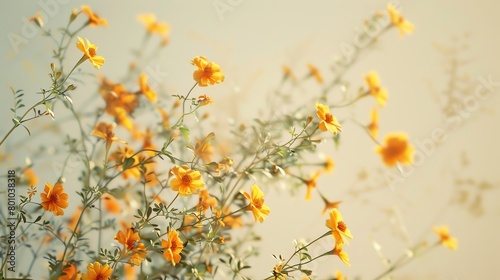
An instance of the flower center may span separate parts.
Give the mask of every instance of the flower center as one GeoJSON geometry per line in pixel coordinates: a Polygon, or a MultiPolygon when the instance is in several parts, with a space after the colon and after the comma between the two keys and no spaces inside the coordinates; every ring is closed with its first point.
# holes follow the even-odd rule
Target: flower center
{"type": "Polygon", "coordinates": [[[50,201],[52,203],[57,204],[59,200],[59,198],[57,194],[53,194],[52,196],[51,194],[50,201]]]}
{"type": "Polygon", "coordinates": [[[192,179],[189,175],[184,175],[183,174],[182,179],[183,184],[189,185],[190,183],[191,185],[192,179]]]}
{"type": "Polygon", "coordinates": [[[328,113],[325,115],[325,120],[327,123],[331,123],[333,121],[333,117],[332,114],[328,113]]]}
{"type": "Polygon", "coordinates": [[[96,51],[95,48],[89,48],[88,50],[90,57],[94,57],[96,55],[96,51]]]}
{"type": "Polygon", "coordinates": [[[261,209],[263,204],[263,200],[259,199],[255,199],[252,204],[258,209],[261,209]]]}
{"type": "Polygon", "coordinates": [[[97,274],[95,280],[105,280],[108,278],[105,278],[105,276],[99,273],[98,276],[97,274]]]}
{"type": "Polygon", "coordinates": [[[204,69],[204,74],[208,76],[211,76],[212,74],[212,70],[211,66],[206,66],[204,69]]]}
{"type": "Polygon", "coordinates": [[[129,250],[133,250],[136,246],[136,242],[133,240],[131,239],[127,241],[127,247],[129,250]]]}
{"type": "Polygon", "coordinates": [[[337,223],[339,224],[338,225],[337,227],[340,231],[345,232],[345,231],[347,228],[346,224],[342,221],[341,221],[337,223]]]}

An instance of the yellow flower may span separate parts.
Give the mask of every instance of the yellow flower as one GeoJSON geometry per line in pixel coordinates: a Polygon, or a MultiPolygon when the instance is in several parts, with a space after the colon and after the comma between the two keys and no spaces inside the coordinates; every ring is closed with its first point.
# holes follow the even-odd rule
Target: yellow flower
{"type": "Polygon", "coordinates": [[[200,86],[205,87],[203,86],[213,85],[217,83],[223,82],[225,78],[221,71],[220,66],[213,62],[209,62],[204,56],[196,56],[190,63],[198,68],[193,74],[193,78],[198,84],[200,86]]]}
{"type": "Polygon", "coordinates": [[[87,273],[82,275],[82,279],[85,280],[106,280],[110,278],[112,274],[112,270],[110,266],[108,264],[102,265],[102,264],[98,262],[93,262],[95,263],[90,263],[87,267],[87,273]]]}
{"type": "MultiPolygon", "coordinates": [[[[222,226],[227,227],[234,228],[238,228],[243,226],[243,222],[241,216],[237,216],[229,215],[231,213],[230,209],[226,208],[224,209],[226,210],[222,211],[224,213],[224,217],[222,219],[222,226]]],[[[219,218],[220,216],[220,212],[218,216],[219,218]]]]}
{"type": "Polygon", "coordinates": [[[335,247],[332,252],[333,254],[338,256],[341,260],[343,262],[348,266],[351,266],[348,255],[344,250],[343,252],[343,247],[341,246],[335,246],[335,247]]]}
{"type": "Polygon", "coordinates": [[[404,164],[409,164],[413,163],[414,147],[409,143],[407,134],[401,133],[394,133],[386,136],[384,140],[385,142],[385,147],[379,146],[376,148],[376,152],[380,154],[384,162],[387,166],[391,167],[397,164],[398,162],[404,164]]]}
{"type": "Polygon", "coordinates": [[[343,244],[344,242],[344,237],[351,239],[353,239],[353,237],[349,229],[348,229],[346,224],[344,223],[343,218],[340,212],[335,208],[333,208],[329,213],[330,217],[331,218],[326,220],[326,226],[332,230],[332,234],[335,240],[337,245],[336,246],[339,244],[343,244]]]}
{"type": "Polygon", "coordinates": [[[196,208],[202,210],[204,214],[210,207],[215,208],[217,202],[216,198],[210,195],[208,191],[209,190],[203,189],[198,193],[199,197],[198,203],[196,207],[196,208]]]}
{"type": "Polygon", "coordinates": [[[457,250],[458,248],[458,243],[457,239],[451,236],[450,235],[448,226],[444,225],[442,226],[437,226],[433,228],[433,231],[438,235],[440,239],[440,243],[444,246],[452,250],[457,250]]]}
{"type": "Polygon", "coordinates": [[[197,157],[200,157],[203,161],[207,163],[211,162],[211,159],[214,153],[213,147],[212,146],[210,142],[215,136],[214,133],[209,133],[205,138],[201,140],[197,140],[197,142],[195,146],[194,153],[197,157]]]}
{"type": "Polygon", "coordinates": [[[335,272],[335,280],[345,280],[345,278],[342,272],[338,270],[335,272]]]}
{"type": "Polygon", "coordinates": [[[321,119],[321,121],[318,126],[322,131],[326,131],[328,130],[334,134],[337,134],[338,132],[342,132],[341,126],[337,120],[330,112],[328,106],[322,104],[318,102],[316,102],[316,107],[317,113],[316,111],[317,116],[321,119]]]}
{"type": "Polygon", "coordinates": [[[42,200],[41,205],[45,211],[53,212],[55,216],[59,216],[64,214],[63,208],[67,208],[68,204],[68,194],[64,192],[64,189],[61,183],[57,182],[53,189],[51,184],[48,181],[45,185],[44,192],[40,194],[42,200]]]}
{"type": "Polygon", "coordinates": [[[186,165],[181,166],[173,166],[170,172],[175,176],[170,182],[170,186],[173,191],[178,191],[181,196],[191,195],[191,194],[195,193],[197,189],[203,188],[204,184],[202,180],[200,172],[191,169],[186,165]]]}
{"type": "Polygon", "coordinates": [[[95,13],[91,10],[89,6],[85,5],[84,4],[81,8],[82,12],[86,15],[88,16],[88,24],[91,26],[98,26],[103,25],[108,26],[108,23],[106,19],[101,18],[95,13]]]}
{"type": "Polygon", "coordinates": [[[137,16],[138,21],[142,23],[146,28],[147,32],[151,34],[157,34],[164,38],[164,42],[166,43],[168,39],[168,34],[170,30],[170,28],[168,24],[160,22],[158,22],[155,15],[153,14],[141,14],[137,16]]]}
{"type": "Polygon", "coordinates": [[[77,269],[75,265],[75,264],[72,263],[64,268],[62,271],[65,274],[58,277],[57,280],[75,280],[80,279],[80,275],[78,274],[77,273],[77,269]]]}
{"type": "Polygon", "coordinates": [[[306,186],[307,188],[305,200],[308,201],[311,199],[311,193],[312,189],[316,187],[318,178],[321,173],[321,171],[317,171],[317,172],[313,174],[309,180],[305,180],[306,186]]]}
{"type": "Polygon", "coordinates": [[[283,267],[284,266],[282,261],[279,261],[279,262],[273,269],[272,273],[275,280],[286,280],[286,274],[282,273],[283,267]]]}
{"type": "Polygon", "coordinates": [[[369,130],[370,135],[373,139],[377,139],[379,134],[378,111],[374,108],[373,107],[371,114],[371,123],[367,126],[368,132],[369,130]]]}
{"type": "Polygon", "coordinates": [[[374,97],[378,105],[381,107],[385,106],[386,103],[388,98],[388,94],[385,88],[380,87],[380,82],[379,77],[377,73],[373,71],[371,71],[365,76],[365,80],[368,86],[369,93],[374,97]]]}
{"type": "Polygon", "coordinates": [[[180,238],[179,239],[178,233],[176,230],[172,230],[168,232],[168,240],[162,240],[162,246],[164,250],[164,256],[167,261],[171,261],[172,265],[174,266],[178,263],[180,262],[181,258],[180,254],[183,248],[184,248],[183,243],[180,238]]]}
{"type": "Polygon", "coordinates": [[[313,76],[319,84],[323,83],[323,78],[319,71],[316,67],[311,64],[306,65],[308,66],[310,72],[310,76],[313,76]]]}
{"type": "Polygon", "coordinates": [[[391,21],[392,24],[397,27],[400,33],[400,36],[403,36],[406,31],[409,34],[413,31],[414,27],[412,24],[405,20],[405,18],[396,10],[392,4],[388,4],[387,6],[387,10],[389,14],[391,21]]]}
{"type": "Polygon", "coordinates": [[[250,200],[250,203],[248,207],[252,212],[254,216],[255,221],[259,220],[262,224],[264,220],[269,214],[270,210],[270,208],[266,205],[264,205],[264,195],[260,188],[259,189],[258,185],[255,184],[251,186],[251,195],[246,192],[242,191],[241,193],[249,200],[250,200]]]}
{"type": "Polygon", "coordinates": [[[335,163],[333,161],[330,156],[327,156],[325,160],[324,166],[324,171],[327,173],[332,173],[334,166],[335,168],[335,163]]]}
{"type": "Polygon", "coordinates": [[[84,60],[89,59],[93,66],[97,69],[98,69],[103,65],[105,60],[102,56],[98,56],[96,55],[96,51],[98,47],[90,42],[88,39],[84,39],[86,40],[86,45],[82,38],[78,37],[78,40],[77,45],[78,49],[84,53],[83,57],[80,61],[84,60]]]}
{"type": "Polygon", "coordinates": [[[132,131],[133,129],[133,124],[131,119],[127,113],[126,110],[120,107],[116,107],[114,110],[116,111],[113,114],[115,117],[116,122],[126,128],[127,130],[132,131]]]}
{"type": "Polygon", "coordinates": [[[293,81],[296,81],[296,78],[292,71],[290,67],[286,65],[283,66],[283,71],[284,75],[283,80],[287,80],[285,79],[289,78],[293,81]]]}
{"type": "Polygon", "coordinates": [[[157,101],[157,95],[155,91],[153,91],[147,83],[147,78],[146,74],[142,73],[141,75],[140,73],[139,79],[140,93],[141,93],[149,100],[153,103],[156,103],[157,101]]]}
{"type": "Polygon", "coordinates": [[[114,131],[113,133],[114,125],[106,122],[99,122],[91,133],[91,135],[104,139],[106,142],[106,151],[109,151],[109,147],[110,148],[112,143],[115,142],[126,143],[125,141],[115,136],[114,131]]]}

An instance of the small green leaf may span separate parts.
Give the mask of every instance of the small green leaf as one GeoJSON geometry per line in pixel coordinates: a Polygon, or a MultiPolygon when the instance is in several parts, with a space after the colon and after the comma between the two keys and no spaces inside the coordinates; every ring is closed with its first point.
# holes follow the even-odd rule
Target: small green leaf
{"type": "Polygon", "coordinates": [[[123,170],[125,170],[129,168],[134,164],[135,160],[134,158],[126,158],[128,159],[124,159],[126,160],[124,161],[122,166],[123,170]]]}
{"type": "Polygon", "coordinates": [[[185,141],[188,143],[190,142],[189,140],[190,132],[189,128],[188,128],[184,126],[180,127],[179,126],[179,130],[185,141]]]}

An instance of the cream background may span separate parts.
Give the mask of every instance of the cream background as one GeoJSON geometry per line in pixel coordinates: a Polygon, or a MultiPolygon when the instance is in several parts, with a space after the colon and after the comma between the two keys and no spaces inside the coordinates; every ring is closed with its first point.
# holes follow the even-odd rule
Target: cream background
{"type": "MultiPolygon", "coordinates": [[[[377,240],[387,258],[396,259],[409,244],[414,244],[423,239],[433,242],[432,225],[448,224],[460,243],[458,252],[437,249],[395,273],[395,279],[495,279],[500,277],[499,259],[498,222],[500,217],[498,164],[500,135],[497,131],[498,123],[499,87],[496,91],[454,129],[446,133],[446,140],[407,178],[393,189],[387,188],[382,174],[387,171],[373,151],[373,145],[356,125],[345,125],[341,150],[335,151],[330,143],[321,144],[323,154],[331,154],[337,165],[333,175],[322,176],[318,187],[330,198],[343,200],[341,211],[355,237],[347,251],[354,266],[347,268],[335,257],[324,258],[311,268],[325,276],[340,268],[349,278],[371,279],[383,270],[383,265],[371,245],[371,240],[377,240]],[[482,198],[485,213],[479,216],[472,214],[466,206],[447,206],[447,202],[459,190],[454,181],[457,177],[489,182],[497,188],[485,192],[482,198]],[[380,186],[377,190],[355,197],[349,192],[363,186],[380,186]],[[357,182],[357,175],[362,170],[369,172],[365,182],[357,182]],[[401,238],[396,216],[402,223],[408,238],[401,238]],[[465,168],[460,164],[465,154],[470,164],[465,168]]],[[[241,1],[221,19],[212,5],[214,1],[125,2],[77,1],[67,4],[58,4],[58,12],[46,19],[46,25],[52,28],[65,24],[72,8],[87,3],[111,24],[106,28],[86,28],[82,34],[100,46],[98,52],[107,59],[99,73],[115,80],[122,76],[129,62],[131,49],[139,47],[144,29],[135,19],[136,13],[155,12],[159,19],[171,24],[170,44],[158,59],[148,64],[153,68],[169,74],[162,82],[163,94],[182,93],[192,86],[190,59],[197,55],[204,55],[220,64],[226,76],[225,83],[202,91],[213,97],[217,103],[206,109],[223,124],[228,116],[237,122],[248,121],[266,111],[265,97],[280,83],[282,64],[288,64],[298,76],[306,75],[308,62],[316,65],[327,80],[333,78],[329,69],[335,56],[341,54],[340,43],[351,43],[355,35],[354,31],[373,11],[385,9],[386,1],[241,1]]],[[[346,75],[354,89],[362,85],[362,75],[371,70],[377,70],[390,95],[389,103],[381,112],[381,135],[397,130],[405,130],[413,141],[428,139],[435,128],[444,127],[445,118],[433,94],[439,94],[447,85],[445,59],[434,49],[433,44],[456,45],[453,38],[471,34],[461,41],[470,45],[462,57],[470,61],[459,68],[461,73],[468,74],[473,88],[477,85],[479,75],[500,81],[498,32],[500,1],[405,1],[399,2],[406,18],[416,26],[414,34],[400,38],[395,30],[385,33],[376,47],[364,53],[346,75]]],[[[1,32],[0,40],[2,105],[0,110],[2,119],[6,120],[0,127],[2,136],[10,126],[10,86],[30,94],[46,83],[52,45],[49,40],[37,33],[15,53],[8,39],[8,33],[22,34],[23,18],[28,18],[41,8],[39,2],[3,1],[0,14],[1,32]]],[[[291,239],[302,237],[313,238],[325,231],[324,222],[326,216],[319,215],[323,206],[319,196],[313,196],[312,202],[304,202],[302,191],[291,197],[284,191],[267,190],[266,201],[273,211],[264,224],[255,226],[263,236],[260,255],[253,263],[252,276],[257,279],[266,277],[274,264],[271,254],[287,255],[292,251],[291,239]]],[[[346,116],[353,114],[360,120],[367,119],[372,103],[365,100],[352,111],[343,111],[346,116]]],[[[86,91],[95,91],[95,84],[88,84],[76,90],[73,100],[83,102],[86,91]]],[[[24,129],[17,129],[6,147],[25,137],[24,129]]],[[[22,162],[30,150],[14,150],[14,162],[22,162]]],[[[306,92],[319,92],[321,87],[311,81],[305,84],[306,92]]],[[[53,181],[55,177],[49,171],[40,175],[40,182],[53,181]]],[[[332,244],[325,241],[313,252],[327,250],[332,244]]],[[[67,53],[76,59],[80,57],[76,49],[67,53]]],[[[90,65],[83,65],[84,70],[95,74],[90,65]]],[[[42,126],[50,123],[48,118],[35,124],[42,126]]],[[[40,141],[50,145],[51,139],[40,137],[40,141]]],[[[298,93],[293,99],[304,100],[298,93]]],[[[1,169],[11,166],[5,162],[1,169]]]]}

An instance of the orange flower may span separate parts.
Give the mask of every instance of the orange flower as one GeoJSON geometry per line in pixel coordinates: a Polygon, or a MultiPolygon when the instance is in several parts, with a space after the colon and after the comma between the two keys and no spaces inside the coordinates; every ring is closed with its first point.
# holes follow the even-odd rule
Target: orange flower
{"type": "Polygon", "coordinates": [[[376,152],[380,154],[384,162],[387,166],[391,167],[397,164],[398,162],[404,164],[411,164],[413,161],[413,155],[415,150],[413,146],[409,143],[407,134],[402,133],[394,133],[386,136],[384,140],[385,140],[385,147],[380,146],[376,147],[376,152]]]}
{"type": "Polygon", "coordinates": [[[319,129],[323,131],[327,131],[328,130],[334,134],[337,134],[338,132],[342,132],[342,130],[341,126],[337,120],[330,112],[328,106],[322,104],[318,102],[316,102],[316,107],[317,113],[316,111],[317,116],[321,119],[321,121],[318,125],[319,129]]]}
{"type": "Polygon", "coordinates": [[[198,104],[201,106],[209,105],[214,103],[214,102],[210,97],[205,94],[198,97],[198,104]]]}
{"type": "Polygon", "coordinates": [[[353,239],[353,237],[350,231],[347,227],[347,226],[344,222],[341,213],[335,208],[333,208],[329,213],[330,217],[331,218],[326,220],[326,226],[332,230],[332,234],[334,238],[337,245],[336,246],[339,244],[344,244],[344,237],[351,239],[353,239]]]}
{"type": "Polygon", "coordinates": [[[83,57],[82,58],[79,63],[83,62],[84,60],[89,59],[93,66],[97,69],[98,69],[103,65],[105,60],[102,56],[98,56],[96,55],[96,51],[98,47],[90,42],[87,38],[85,43],[82,38],[78,37],[78,40],[77,45],[78,49],[84,53],[83,57]]]}
{"type": "Polygon", "coordinates": [[[319,71],[316,67],[311,64],[308,64],[308,67],[310,72],[310,76],[313,76],[319,84],[323,83],[323,78],[319,71]]]}
{"type": "Polygon", "coordinates": [[[368,132],[369,130],[370,135],[373,139],[377,139],[378,137],[379,132],[378,115],[378,111],[374,108],[373,107],[371,114],[371,123],[367,126],[368,132]]]}
{"type": "Polygon", "coordinates": [[[23,173],[26,179],[26,184],[29,186],[34,186],[38,184],[38,178],[35,172],[30,168],[25,168],[27,169],[24,169],[23,173]]]}
{"type": "Polygon", "coordinates": [[[44,23],[43,20],[42,15],[41,17],[40,11],[37,11],[34,16],[28,19],[28,22],[33,22],[41,28],[42,28],[44,23]]]}
{"type": "Polygon", "coordinates": [[[136,266],[128,264],[124,264],[124,275],[126,280],[135,280],[137,279],[136,272],[136,266]]]}
{"type": "Polygon", "coordinates": [[[40,194],[42,200],[41,205],[45,211],[53,212],[55,216],[59,216],[64,214],[63,208],[67,208],[68,204],[68,194],[64,193],[64,189],[61,183],[57,182],[53,189],[51,184],[48,181],[45,185],[44,192],[40,194]]]}
{"type": "Polygon", "coordinates": [[[309,180],[305,180],[305,181],[307,188],[305,200],[308,201],[311,199],[311,193],[312,189],[316,187],[317,183],[317,178],[318,180],[320,173],[321,175],[321,171],[318,170],[317,172],[313,174],[309,180]]]}
{"type": "Polygon", "coordinates": [[[216,198],[210,195],[208,191],[209,190],[203,189],[198,193],[199,197],[198,203],[196,207],[198,209],[202,209],[202,210],[205,215],[206,210],[210,209],[210,207],[215,208],[217,202],[216,198]]]}
{"type": "Polygon", "coordinates": [[[91,135],[104,139],[106,142],[106,151],[109,151],[109,147],[110,148],[112,143],[115,142],[126,143],[125,141],[115,136],[113,130],[115,126],[114,124],[110,124],[106,122],[99,122],[91,133],[91,135]]]}
{"type": "Polygon", "coordinates": [[[365,80],[368,86],[369,93],[374,97],[378,105],[381,107],[385,106],[386,103],[388,98],[388,94],[385,88],[380,87],[380,82],[378,74],[376,72],[372,71],[373,72],[369,72],[365,77],[365,80]]]}
{"type": "Polygon", "coordinates": [[[157,101],[157,96],[156,92],[151,89],[151,88],[147,83],[147,78],[146,74],[142,73],[141,75],[140,73],[139,79],[140,93],[141,93],[149,100],[153,103],[156,103],[157,101]]]}
{"type": "Polygon", "coordinates": [[[73,280],[80,279],[80,275],[78,274],[77,273],[77,269],[74,263],[69,265],[61,271],[65,274],[60,276],[59,276],[57,280],[73,280]]]}
{"type": "Polygon", "coordinates": [[[181,166],[173,166],[170,172],[175,176],[170,182],[171,190],[178,191],[181,196],[189,195],[195,193],[197,189],[203,188],[204,184],[202,180],[200,172],[191,169],[186,165],[181,166]]]}
{"type": "Polygon", "coordinates": [[[172,265],[174,266],[178,263],[180,262],[181,258],[180,254],[183,248],[184,248],[183,243],[180,238],[179,239],[178,233],[176,230],[172,230],[168,232],[168,240],[162,240],[162,246],[164,250],[164,256],[167,261],[171,261],[172,265]]]}
{"type": "Polygon", "coordinates": [[[116,108],[121,108],[127,113],[133,112],[138,105],[138,100],[137,95],[129,91],[121,84],[116,84],[104,78],[100,77],[100,89],[99,89],[106,104],[105,108],[107,113],[113,116],[116,116],[116,108]]]}
{"type": "Polygon", "coordinates": [[[117,199],[110,194],[108,193],[104,193],[101,197],[102,200],[106,209],[109,213],[117,214],[121,212],[121,206],[117,199]]]}
{"type": "MultiPolygon", "coordinates": [[[[82,207],[80,206],[78,206],[75,210],[74,214],[70,217],[67,223],[67,228],[73,231],[74,231],[77,224],[79,218],[82,213],[82,207]]],[[[80,230],[77,230],[77,234],[78,232],[80,230]]]]}
{"type": "Polygon", "coordinates": [[[392,24],[397,27],[400,33],[400,36],[403,36],[405,32],[409,33],[409,34],[413,31],[414,27],[412,24],[405,20],[405,18],[396,10],[392,4],[388,4],[387,6],[387,10],[389,14],[391,21],[392,24]]]}
{"type": "Polygon", "coordinates": [[[449,230],[448,226],[444,225],[442,226],[437,226],[433,228],[433,231],[439,236],[440,240],[439,242],[444,246],[452,250],[457,250],[458,248],[458,243],[457,239],[453,237],[449,234],[449,230]]]}
{"type": "Polygon", "coordinates": [[[86,15],[88,16],[88,21],[87,23],[91,26],[99,26],[101,25],[108,26],[108,23],[106,19],[101,18],[95,13],[91,10],[89,6],[85,5],[84,4],[81,8],[82,12],[86,15]]]}
{"type": "Polygon", "coordinates": [[[142,243],[138,243],[137,248],[131,252],[135,253],[130,257],[129,262],[132,263],[137,266],[141,264],[143,260],[147,257],[147,250],[144,244],[142,243]]]}
{"type": "Polygon", "coordinates": [[[250,203],[248,207],[252,212],[254,216],[255,221],[260,221],[260,223],[263,223],[264,219],[268,216],[270,212],[270,208],[266,205],[264,205],[264,195],[258,185],[255,184],[251,186],[251,194],[246,193],[248,192],[241,191],[242,194],[249,200],[250,200],[250,203]]]}
{"type": "Polygon", "coordinates": [[[223,82],[225,78],[221,71],[220,66],[213,62],[209,62],[204,56],[196,56],[190,63],[198,68],[193,74],[193,78],[198,84],[200,86],[205,87],[203,86],[213,85],[217,83],[223,82]]]}
{"type": "Polygon", "coordinates": [[[155,15],[153,14],[141,14],[137,16],[137,20],[143,24],[146,28],[149,33],[153,34],[157,34],[163,37],[167,36],[170,29],[169,25],[165,23],[159,22],[157,20],[155,15]]]}
{"type": "Polygon", "coordinates": [[[125,251],[123,258],[130,256],[129,262],[135,265],[140,265],[147,255],[147,250],[144,244],[140,241],[140,235],[131,228],[127,228],[122,231],[120,229],[114,239],[124,246],[125,251]]]}
{"type": "Polygon", "coordinates": [[[140,240],[139,234],[132,229],[128,227],[125,231],[119,230],[117,234],[114,238],[116,240],[121,244],[128,250],[133,250],[137,248],[138,243],[140,240]]]}
{"type": "Polygon", "coordinates": [[[111,268],[108,264],[103,265],[99,262],[96,262],[88,264],[87,269],[87,273],[82,275],[82,279],[85,280],[106,280],[110,278],[113,272],[111,268]]]}

